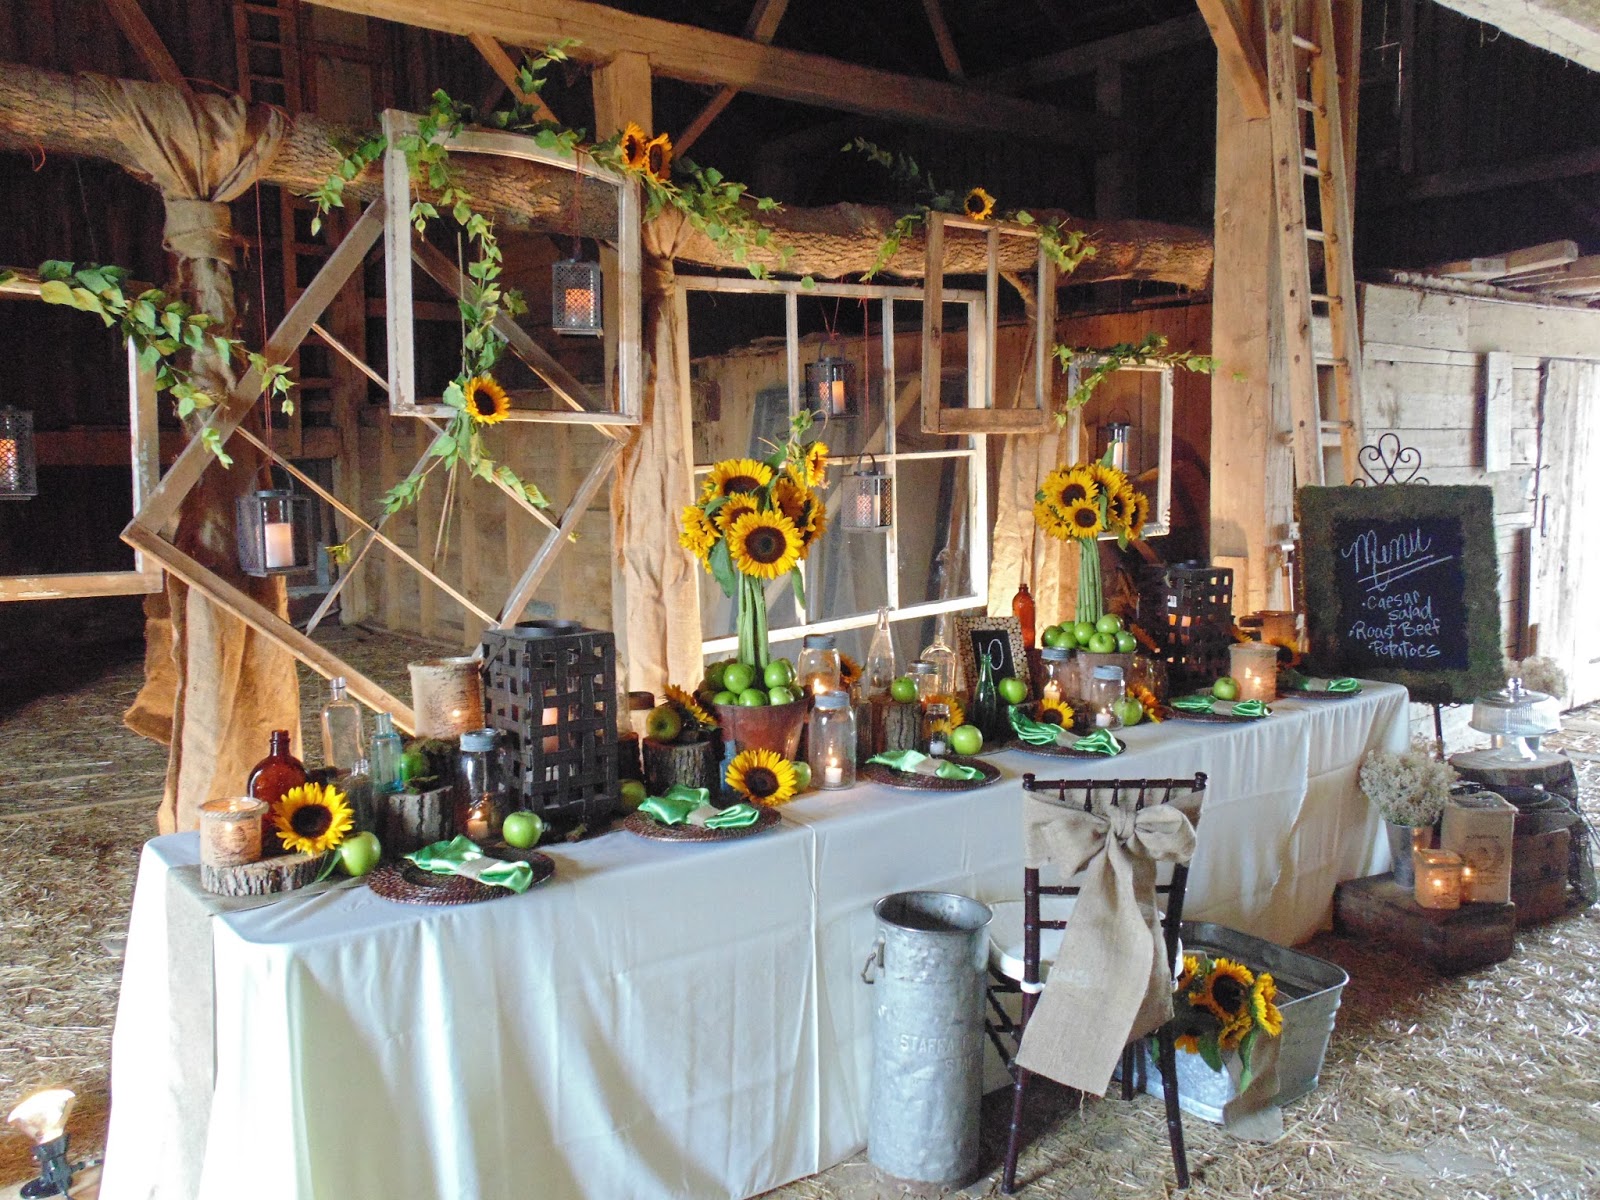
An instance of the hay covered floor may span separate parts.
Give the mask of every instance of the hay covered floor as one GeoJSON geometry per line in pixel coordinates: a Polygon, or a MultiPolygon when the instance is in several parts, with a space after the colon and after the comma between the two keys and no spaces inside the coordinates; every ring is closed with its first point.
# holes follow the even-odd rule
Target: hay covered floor
{"type": "MultiPolygon", "coordinates": [[[[1329,934],[1306,946],[1352,974],[1318,1090],[1286,1111],[1287,1136],[1270,1147],[1236,1142],[1198,1119],[1186,1119],[1195,1200],[1273,1195],[1300,1200],[1405,1200],[1410,1197],[1590,1200],[1600,1196],[1600,990],[1600,911],[1579,912],[1519,934],[1517,955],[1496,967],[1448,980],[1386,951],[1329,934]]],[[[101,1150],[108,1100],[108,1061],[124,933],[140,843],[151,833],[152,789],[130,798],[115,783],[56,780],[0,796],[0,1107],[40,1085],[68,1084],[81,1096],[71,1127],[75,1158],[101,1150]],[[52,787],[53,806],[20,798],[52,787]]],[[[1063,1092],[1041,1084],[1030,1104],[1030,1130],[1019,1168],[1020,1195],[1049,1200],[1144,1200],[1174,1193],[1160,1106],[1149,1097],[1069,1105],[1063,1092]]],[[[136,666],[107,672],[74,696],[45,699],[61,746],[105,745],[96,758],[127,763],[136,752],[160,764],[138,740],[111,728],[136,666]]],[[[768,1200],[876,1200],[897,1195],[860,1159],[770,1193],[768,1200]]],[[[1559,743],[1576,753],[1590,819],[1600,817],[1600,705],[1570,716],[1559,743]]],[[[403,661],[424,644],[409,644],[398,658],[392,639],[340,630],[341,648],[389,686],[403,687],[403,661]]],[[[1005,1108],[996,1095],[985,1108],[984,1180],[960,1195],[992,1196],[1004,1137],[1005,1108]]],[[[0,751],[9,762],[29,763],[37,743],[27,725],[27,707],[0,718],[0,751]]],[[[0,1190],[33,1174],[25,1139],[0,1126],[0,1190]]],[[[323,693],[320,680],[306,679],[307,710],[323,693]]]]}

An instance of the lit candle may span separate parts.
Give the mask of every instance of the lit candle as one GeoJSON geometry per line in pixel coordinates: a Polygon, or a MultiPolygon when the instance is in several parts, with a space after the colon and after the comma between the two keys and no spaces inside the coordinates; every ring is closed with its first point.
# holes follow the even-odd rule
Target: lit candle
{"type": "Polygon", "coordinates": [[[1437,910],[1451,910],[1460,908],[1462,896],[1463,861],[1459,855],[1449,850],[1414,850],[1415,878],[1414,897],[1420,907],[1437,910]]]}
{"type": "Polygon", "coordinates": [[[1058,681],[1051,677],[1045,684],[1042,690],[1042,699],[1058,702],[1062,699],[1062,692],[1058,681]]]}
{"type": "Polygon", "coordinates": [[[200,805],[201,862],[208,867],[226,867],[258,862],[263,856],[262,833],[268,806],[259,800],[244,797],[215,799],[200,805]]]}
{"type": "MultiPolygon", "coordinates": [[[[553,707],[548,707],[543,710],[541,721],[542,726],[547,729],[555,729],[558,723],[558,710],[553,707]]],[[[552,753],[558,750],[560,745],[560,737],[555,734],[549,734],[543,738],[543,749],[545,753],[552,753]]]]}
{"type": "Polygon", "coordinates": [[[829,382],[829,412],[836,414],[843,411],[846,400],[846,382],[842,379],[835,379],[829,382]]]}
{"type": "Polygon", "coordinates": [[[1239,700],[1257,700],[1265,702],[1275,699],[1277,686],[1277,646],[1256,642],[1248,642],[1230,646],[1230,666],[1232,675],[1239,682],[1239,700]]]}
{"type": "Polygon", "coordinates": [[[830,756],[824,769],[824,785],[830,787],[838,787],[842,785],[843,779],[843,768],[838,759],[830,756]]]}
{"type": "Polygon", "coordinates": [[[265,566],[269,569],[292,568],[295,564],[293,529],[290,522],[268,522],[264,524],[265,556],[265,566]]]}
{"type": "Polygon", "coordinates": [[[592,323],[592,294],[587,288],[569,288],[565,290],[564,306],[566,318],[569,323],[581,321],[586,324],[592,323]]]}
{"type": "Polygon", "coordinates": [[[468,838],[481,845],[491,837],[488,802],[479,802],[471,807],[467,816],[465,833],[468,838]]]}
{"type": "Polygon", "coordinates": [[[0,439],[0,491],[17,491],[20,486],[20,461],[17,442],[13,439],[0,439]]]}

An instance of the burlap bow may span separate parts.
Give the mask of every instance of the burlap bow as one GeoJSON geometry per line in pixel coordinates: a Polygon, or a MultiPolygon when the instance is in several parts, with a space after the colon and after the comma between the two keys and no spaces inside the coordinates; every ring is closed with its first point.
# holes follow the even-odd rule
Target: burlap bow
{"type": "Polygon", "coordinates": [[[1172,1017],[1172,982],[1155,902],[1156,862],[1188,863],[1197,839],[1189,816],[1175,803],[1152,805],[1136,811],[1113,805],[1092,813],[1024,796],[1025,853],[1028,867],[1053,866],[1066,878],[1082,873],[1081,889],[1039,1003],[1028,1022],[1016,1060],[1022,1067],[1093,1095],[1103,1095],[1122,1050],[1130,1039],[1150,1032],[1172,1017]]]}

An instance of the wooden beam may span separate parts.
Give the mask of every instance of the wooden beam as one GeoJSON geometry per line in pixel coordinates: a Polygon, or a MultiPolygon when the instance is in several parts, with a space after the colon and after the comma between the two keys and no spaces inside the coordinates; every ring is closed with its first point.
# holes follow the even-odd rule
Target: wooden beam
{"type": "MultiPolygon", "coordinates": [[[[675,154],[685,154],[738,93],[738,89],[723,85],[674,142],[675,154]]],[[[744,36],[763,44],[771,44],[789,0],[759,0],[746,22],[744,36]]]]}
{"type": "Polygon", "coordinates": [[[984,88],[1002,92],[1013,93],[1096,72],[1107,65],[1143,60],[1185,46],[1207,41],[1210,35],[1206,22],[1199,12],[1058,51],[1019,64],[974,81],[984,88]]]}
{"type": "Polygon", "coordinates": [[[1577,261],[1581,253],[1576,242],[1563,240],[1520,249],[1501,255],[1442,263],[1425,269],[1425,273],[1451,278],[1483,281],[1552,270],[1577,261]]]}
{"type": "Polygon", "coordinates": [[[519,87],[517,76],[517,66],[498,40],[483,34],[469,34],[469,40],[500,80],[518,101],[531,106],[540,119],[560,124],[559,119],[537,92],[525,92],[519,87]]]}
{"type": "Polygon", "coordinates": [[[943,64],[950,78],[958,81],[964,79],[964,72],[942,9],[941,0],[923,0],[923,6],[943,64]]]}
{"type": "Polygon", "coordinates": [[[1501,165],[1472,167],[1415,177],[1380,188],[1369,188],[1363,198],[1363,207],[1382,209],[1397,207],[1423,200],[1469,195],[1530,184],[1569,179],[1600,173],[1600,145],[1563,154],[1501,165]]]}
{"type": "Polygon", "coordinates": [[[1268,116],[1267,75],[1262,46],[1262,31],[1247,20],[1243,6],[1248,0],[1197,0],[1198,7],[1216,45],[1222,74],[1228,78],[1240,98],[1242,116],[1247,119],[1259,119],[1268,116]]]}
{"type": "Polygon", "coordinates": [[[189,91],[187,80],[138,0],[104,0],[108,11],[145,66],[156,80],[189,91]]]}
{"type": "Polygon", "coordinates": [[[319,0],[325,6],[459,35],[484,34],[511,45],[542,46],[560,38],[577,38],[571,54],[581,60],[600,64],[630,51],[647,57],[654,73],[692,83],[729,86],[780,99],[885,119],[1027,138],[1068,145],[1104,146],[1135,136],[1122,123],[934,80],[918,79],[810,53],[764,46],[752,40],[637,15],[586,0],[479,0],[471,5],[440,5],[429,0],[319,0]]]}

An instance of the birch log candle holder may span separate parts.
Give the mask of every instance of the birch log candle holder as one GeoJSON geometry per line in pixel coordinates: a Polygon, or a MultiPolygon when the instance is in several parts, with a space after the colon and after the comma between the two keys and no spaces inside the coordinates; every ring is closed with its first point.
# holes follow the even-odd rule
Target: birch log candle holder
{"type": "Polygon", "coordinates": [[[482,727],[486,723],[481,663],[477,657],[441,657],[409,663],[417,738],[451,738],[482,727]]]}
{"type": "Polygon", "coordinates": [[[214,799],[202,804],[199,811],[201,865],[210,868],[234,867],[259,861],[263,856],[263,823],[269,810],[266,804],[252,797],[214,799]]]}

